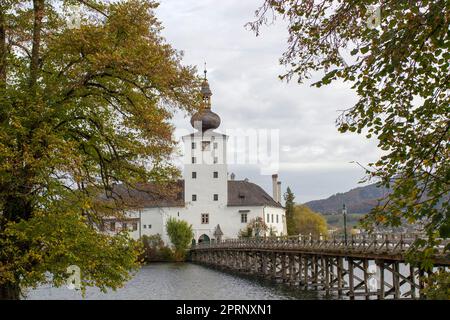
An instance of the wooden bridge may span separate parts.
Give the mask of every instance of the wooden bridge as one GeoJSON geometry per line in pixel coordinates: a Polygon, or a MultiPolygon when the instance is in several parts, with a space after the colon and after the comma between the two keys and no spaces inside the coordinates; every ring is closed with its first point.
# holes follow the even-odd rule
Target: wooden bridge
{"type": "Polygon", "coordinates": [[[315,239],[309,236],[298,236],[226,240],[219,242],[197,244],[191,248],[191,261],[225,270],[257,276],[305,289],[314,289],[322,291],[327,295],[347,296],[351,299],[359,298],[372,299],[383,299],[387,298],[402,299],[418,299],[425,284],[424,280],[437,268],[450,268],[450,257],[444,253],[444,247],[449,241],[443,241],[440,246],[436,248],[436,253],[433,257],[433,261],[436,268],[432,271],[427,272],[415,266],[408,264],[405,259],[406,253],[418,236],[410,234],[387,234],[370,236],[351,236],[347,241],[342,237],[334,237],[330,239],[315,239]]]}

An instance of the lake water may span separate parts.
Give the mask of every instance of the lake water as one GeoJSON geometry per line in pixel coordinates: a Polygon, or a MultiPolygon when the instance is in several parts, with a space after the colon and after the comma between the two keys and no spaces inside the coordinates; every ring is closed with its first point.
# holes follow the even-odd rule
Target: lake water
{"type": "MultiPolygon", "coordinates": [[[[218,271],[190,263],[155,263],[144,267],[122,288],[114,292],[103,293],[95,288],[89,288],[84,299],[92,300],[119,299],[154,300],[179,300],[233,299],[237,300],[256,299],[266,300],[275,299],[321,299],[316,292],[288,288],[284,286],[251,278],[246,278],[218,271]]],[[[71,290],[65,287],[58,288],[50,287],[41,287],[28,292],[27,299],[83,299],[79,291],[71,290]]]]}

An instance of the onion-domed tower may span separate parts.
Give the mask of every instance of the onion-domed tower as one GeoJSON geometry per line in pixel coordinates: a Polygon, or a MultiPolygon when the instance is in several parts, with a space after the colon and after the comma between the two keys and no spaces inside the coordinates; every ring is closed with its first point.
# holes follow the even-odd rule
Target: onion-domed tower
{"type": "Polygon", "coordinates": [[[205,70],[201,90],[203,102],[201,110],[192,116],[190,123],[196,131],[183,137],[185,156],[183,173],[185,190],[184,194],[186,205],[189,209],[189,215],[193,215],[193,221],[198,221],[198,226],[194,225],[195,239],[209,237],[213,239],[216,226],[220,223],[218,216],[226,207],[228,202],[227,175],[226,150],[227,136],[214,130],[218,128],[221,122],[220,117],[215,113],[211,111],[211,99],[212,93],[207,79],[205,70]]]}

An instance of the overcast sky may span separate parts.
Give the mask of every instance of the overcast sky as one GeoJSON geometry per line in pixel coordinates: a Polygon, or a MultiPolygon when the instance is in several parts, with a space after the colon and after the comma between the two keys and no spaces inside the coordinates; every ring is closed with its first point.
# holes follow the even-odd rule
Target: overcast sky
{"type": "MultiPolygon", "coordinates": [[[[282,21],[278,20],[274,25],[265,28],[258,38],[243,25],[254,18],[254,12],[264,0],[162,0],[156,12],[164,26],[163,35],[175,48],[184,52],[184,63],[197,66],[201,73],[205,59],[212,93],[212,110],[220,115],[222,123],[219,129],[224,132],[228,129],[279,130],[280,142],[280,168],[278,173],[284,190],[289,185],[296,196],[297,203],[327,197],[338,192],[344,192],[358,186],[358,181],[364,177],[364,170],[351,161],[367,164],[380,156],[375,143],[355,134],[339,134],[334,123],[341,110],[352,106],[357,97],[348,84],[338,83],[320,88],[311,88],[311,82],[300,85],[295,81],[288,83],[280,81],[277,77],[285,71],[278,61],[286,45],[287,31],[282,21]]],[[[235,173],[238,179],[246,178],[262,186],[271,194],[271,176],[261,174],[260,168],[255,165],[231,165],[228,170],[235,173]]],[[[191,129],[188,119],[178,115],[174,121],[178,129],[191,129]]]]}

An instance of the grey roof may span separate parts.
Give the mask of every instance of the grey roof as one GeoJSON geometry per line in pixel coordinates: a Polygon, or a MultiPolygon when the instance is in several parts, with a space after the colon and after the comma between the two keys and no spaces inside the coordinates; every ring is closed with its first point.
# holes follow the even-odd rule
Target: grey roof
{"type": "MultiPolygon", "coordinates": [[[[133,188],[120,184],[114,186],[111,195],[113,198],[120,199],[127,203],[130,206],[149,208],[154,207],[182,207],[185,205],[184,198],[184,180],[177,180],[177,181],[162,185],[153,183],[142,183],[138,184],[133,188]]],[[[106,199],[105,195],[100,198],[106,199]]]]}
{"type": "MultiPolygon", "coordinates": [[[[135,189],[131,189],[127,188],[123,185],[116,185],[113,190],[113,194],[122,198],[126,201],[141,207],[184,207],[185,203],[184,186],[184,180],[179,180],[168,186],[162,186],[152,183],[138,184],[135,189]]],[[[278,203],[259,186],[248,181],[232,180],[228,180],[228,206],[266,206],[282,208],[281,204],[278,203]]]]}
{"type": "Polygon", "coordinates": [[[273,207],[283,207],[278,203],[259,186],[253,183],[247,181],[233,180],[228,180],[228,206],[261,206],[265,205],[273,207]]]}

